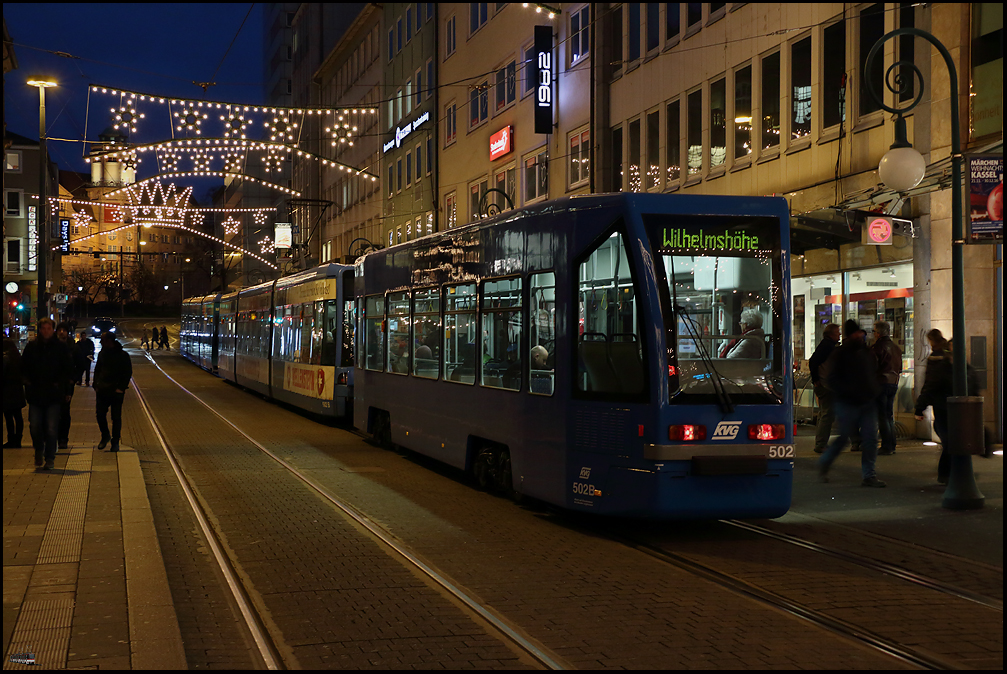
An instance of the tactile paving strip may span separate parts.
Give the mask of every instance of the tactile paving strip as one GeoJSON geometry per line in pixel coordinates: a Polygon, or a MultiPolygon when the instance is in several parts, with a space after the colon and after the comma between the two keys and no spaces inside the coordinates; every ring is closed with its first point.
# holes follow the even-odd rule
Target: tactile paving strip
{"type": "Polygon", "coordinates": [[[71,455],[68,459],[63,477],[40,549],[37,564],[63,563],[79,561],[86,509],[92,459],[92,451],[81,451],[71,455]]]}
{"type": "MultiPolygon", "coordinates": [[[[7,655],[34,653],[36,665],[11,662],[10,657],[4,658],[3,669],[65,668],[71,634],[74,600],[67,598],[28,600],[23,603],[18,614],[18,620],[7,651],[7,655]]],[[[36,572],[40,565],[73,562],[79,562],[81,550],[93,452],[81,451],[69,457],[45,532],[36,564],[36,572]]],[[[36,584],[30,582],[29,590],[36,584]]]]}

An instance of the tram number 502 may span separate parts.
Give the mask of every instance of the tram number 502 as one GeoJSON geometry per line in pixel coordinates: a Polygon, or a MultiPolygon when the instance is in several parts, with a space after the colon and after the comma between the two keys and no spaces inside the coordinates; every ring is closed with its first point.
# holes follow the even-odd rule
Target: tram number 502
{"type": "Polygon", "coordinates": [[[768,456],[770,458],[792,458],[795,456],[794,445],[769,445],[768,456]]]}

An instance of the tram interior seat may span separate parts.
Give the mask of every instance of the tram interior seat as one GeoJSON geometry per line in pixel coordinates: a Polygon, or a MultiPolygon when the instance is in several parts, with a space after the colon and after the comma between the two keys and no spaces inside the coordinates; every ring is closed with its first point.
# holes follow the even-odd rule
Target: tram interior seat
{"type": "Polygon", "coordinates": [[[637,393],[642,390],[644,382],[643,366],[639,351],[639,344],[635,341],[612,341],[582,340],[578,346],[578,353],[587,373],[587,389],[598,392],[621,393],[637,393]]]}

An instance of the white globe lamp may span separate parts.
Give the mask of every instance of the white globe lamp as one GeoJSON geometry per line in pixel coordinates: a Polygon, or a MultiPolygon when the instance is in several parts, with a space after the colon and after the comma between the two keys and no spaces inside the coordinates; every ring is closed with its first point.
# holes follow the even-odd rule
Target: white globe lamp
{"type": "Polygon", "coordinates": [[[881,181],[890,188],[898,192],[905,192],[917,186],[923,179],[926,167],[926,163],[922,155],[911,146],[907,140],[906,125],[904,118],[898,117],[895,122],[895,141],[888,152],[884,155],[879,164],[878,171],[881,181]]]}

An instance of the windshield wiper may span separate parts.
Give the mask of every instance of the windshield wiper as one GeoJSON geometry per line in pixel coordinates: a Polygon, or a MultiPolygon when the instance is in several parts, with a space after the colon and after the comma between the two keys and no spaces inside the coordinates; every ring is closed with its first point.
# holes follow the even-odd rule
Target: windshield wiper
{"type": "Polygon", "coordinates": [[[703,342],[693,325],[693,319],[689,316],[687,308],[678,304],[675,280],[674,256],[669,256],[671,264],[671,271],[672,277],[670,285],[672,292],[674,326],[677,325],[679,311],[687,318],[684,322],[688,331],[691,333],[702,363],[707,371],[716,394],[719,405],[723,413],[728,414],[734,411],[733,403],[724,386],[723,379],[717,370],[703,342]]]}

